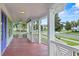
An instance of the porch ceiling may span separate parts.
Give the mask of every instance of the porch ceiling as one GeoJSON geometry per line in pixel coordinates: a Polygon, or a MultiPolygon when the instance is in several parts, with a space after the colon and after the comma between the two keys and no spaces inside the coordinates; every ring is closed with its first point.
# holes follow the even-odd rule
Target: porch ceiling
{"type": "Polygon", "coordinates": [[[4,4],[12,17],[14,20],[20,19],[25,20],[30,17],[33,18],[40,17],[46,15],[48,12],[48,7],[49,9],[52,4],[50,3],[7,3],[5,4],[4,4]],[[20,13],[21,11],[22,13],[20,13]],[[24,12],[25,13],[23,13],[23,12],[24,12]]]}

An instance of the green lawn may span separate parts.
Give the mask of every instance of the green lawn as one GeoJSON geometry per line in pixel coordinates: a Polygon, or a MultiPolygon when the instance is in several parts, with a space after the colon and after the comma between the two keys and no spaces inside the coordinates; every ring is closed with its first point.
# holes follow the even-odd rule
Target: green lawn
{"type": "Polygon", "coordinates": [[[71,46],[78,46],[79,44],[77,43],[65,40],[62,39],[62,41],[63,41],[67,44],[71,46]]]}
{"type": "Polygon", "coordinates": [[[64,30],[60,32],[62,32],[68,34],[78,35],[79,37],[79,31],[74,31],[70,30],[66,31],[68,30],[64,30]]]}
{"type": "Polygon", "coordinates": [[[69,34],[78,35],[79,37],[79,32],[75,32],[69,31],[71,32],[66,32],[64,33],[69,34]]]}
{"type": "MultiPolygon", "coordinates": [[[[79,45],[79,44],[74,42],[68,41],[69,40],[71,40],[79,42],[79,40],[71,37],[61,36],[62,35],[57,35],[58,38],[63,41],[67,44],[72,46],[76,46],[79,45]],[[60,39],[63,38],[68,39],[68,40],[60,39]]],[[[63,31],[63,33],[68,34],[78,35],[79,37],[79,32],[73,32],[70,30],[68,31],[63,31]]]]}
{"type": "Polygon", "coordinates": [[[79,43],[79,40],[74,38],[64,36],[58,35],[56,36],[59,36],[61,38],[65,38],[71,40],[78,41],[79,43]]]}
{"type": "Polygon", "coordinates": [[[47,44],[48,44],[48,36],[44,34],[42,34],[41,37],[41,42],[47,44]]]}
{"type": "MultiPolygon", "coordinates": [[[[68,39],[67,37],[57,36],[55,37],[62,41],[71,46],[79,46],[79,44],[77,43],[66,40],[62,39],[63,38],[67,38],[68,39]]],[[[71,39],[69,37],[70,41],[71,39]]]]}

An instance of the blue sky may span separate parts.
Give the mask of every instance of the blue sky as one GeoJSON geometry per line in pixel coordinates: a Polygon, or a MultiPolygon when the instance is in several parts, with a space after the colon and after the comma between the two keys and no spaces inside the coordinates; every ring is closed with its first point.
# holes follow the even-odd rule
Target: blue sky
{"type": "Polygon", "coordinates": [[[64,8],[64,10],[58,14],[60,15],[59,16],[61,20],[61,22],[72,21],[77,21],[79,18],[79,5],[74,3],[68,3],[64,8]]]}
{"type": "Polygon", "coordinates": [[[47,25],[47,17],[46,17],[41,20],[41,25],[47,25]]]}
{"type": "MultiPolygon", "coordinates": [[[[61,20],[61,22],[72,21],[77,21],[79,18],[79,4],[72,3],[68,3],[64,8],[64,10],[58,14],[61,20]]],[[[41,21],[41,25],[47,25],[47,16],[45,19],[44,17],[41,21]]],[[[60,7],[61,7],[61,6],[60,5],[60,7]]]]}

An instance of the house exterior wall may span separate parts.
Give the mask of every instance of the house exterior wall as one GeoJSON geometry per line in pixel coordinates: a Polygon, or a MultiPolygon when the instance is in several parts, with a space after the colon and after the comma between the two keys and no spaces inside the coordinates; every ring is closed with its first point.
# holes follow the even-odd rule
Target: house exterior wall
{"type": "Polygon", "coordinates": [[[79,31],[79,26],[77,26],[77,31],[79,31]]]}
{"type": "MultiPolygon", "coordinates": [[[[1,5],[0,7],[0,49],[1,47],[1,5]]],[[[1,54],[1,48],[0,50],[0,56],[1,54]]]]}
{"type": "MultiPolygon", "coordinates": [[[[0,3],[0,32],[1,32],[1,25],[2,23],[1,23],[1,9],[10,19],[12,19],[7,9],[6,8],[4,4],[0,3]]],[[[8,27],[7,27],[7,39],[6,39],[6,47],[4,48],[3,51],[0,50],[0,55],[3,54],[9,43],[8,46],[12,39],[12,37],[8,38],[9,33],[8,33],[8,27]]],[[[1,33],[0,33],[0,43],[1,43],[1,33]]],[[[1,44],[0,44],[0,48],[1,48],[1,44]]],[[[7,22],[8,23],[8,22],[7,22]]],[[[7,24],[8,25],[8,24],[7,24]]]]}
{"type": "Polygon", "coordinates": [[[70,28],[73,30],[71,31],[79,31],[79,26],[75,27],[70,28]]]}

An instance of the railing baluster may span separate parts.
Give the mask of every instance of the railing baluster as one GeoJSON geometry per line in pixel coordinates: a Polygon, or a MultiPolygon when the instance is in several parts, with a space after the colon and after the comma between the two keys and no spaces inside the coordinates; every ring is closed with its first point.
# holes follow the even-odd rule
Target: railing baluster
{"type": "Polygon", "coordinates": [[[56,55],[59,56],[79,56],[79,49],[73,47],[63,44],[53,41],[51,41],[52,44],[56,44],[56,55]]]}

